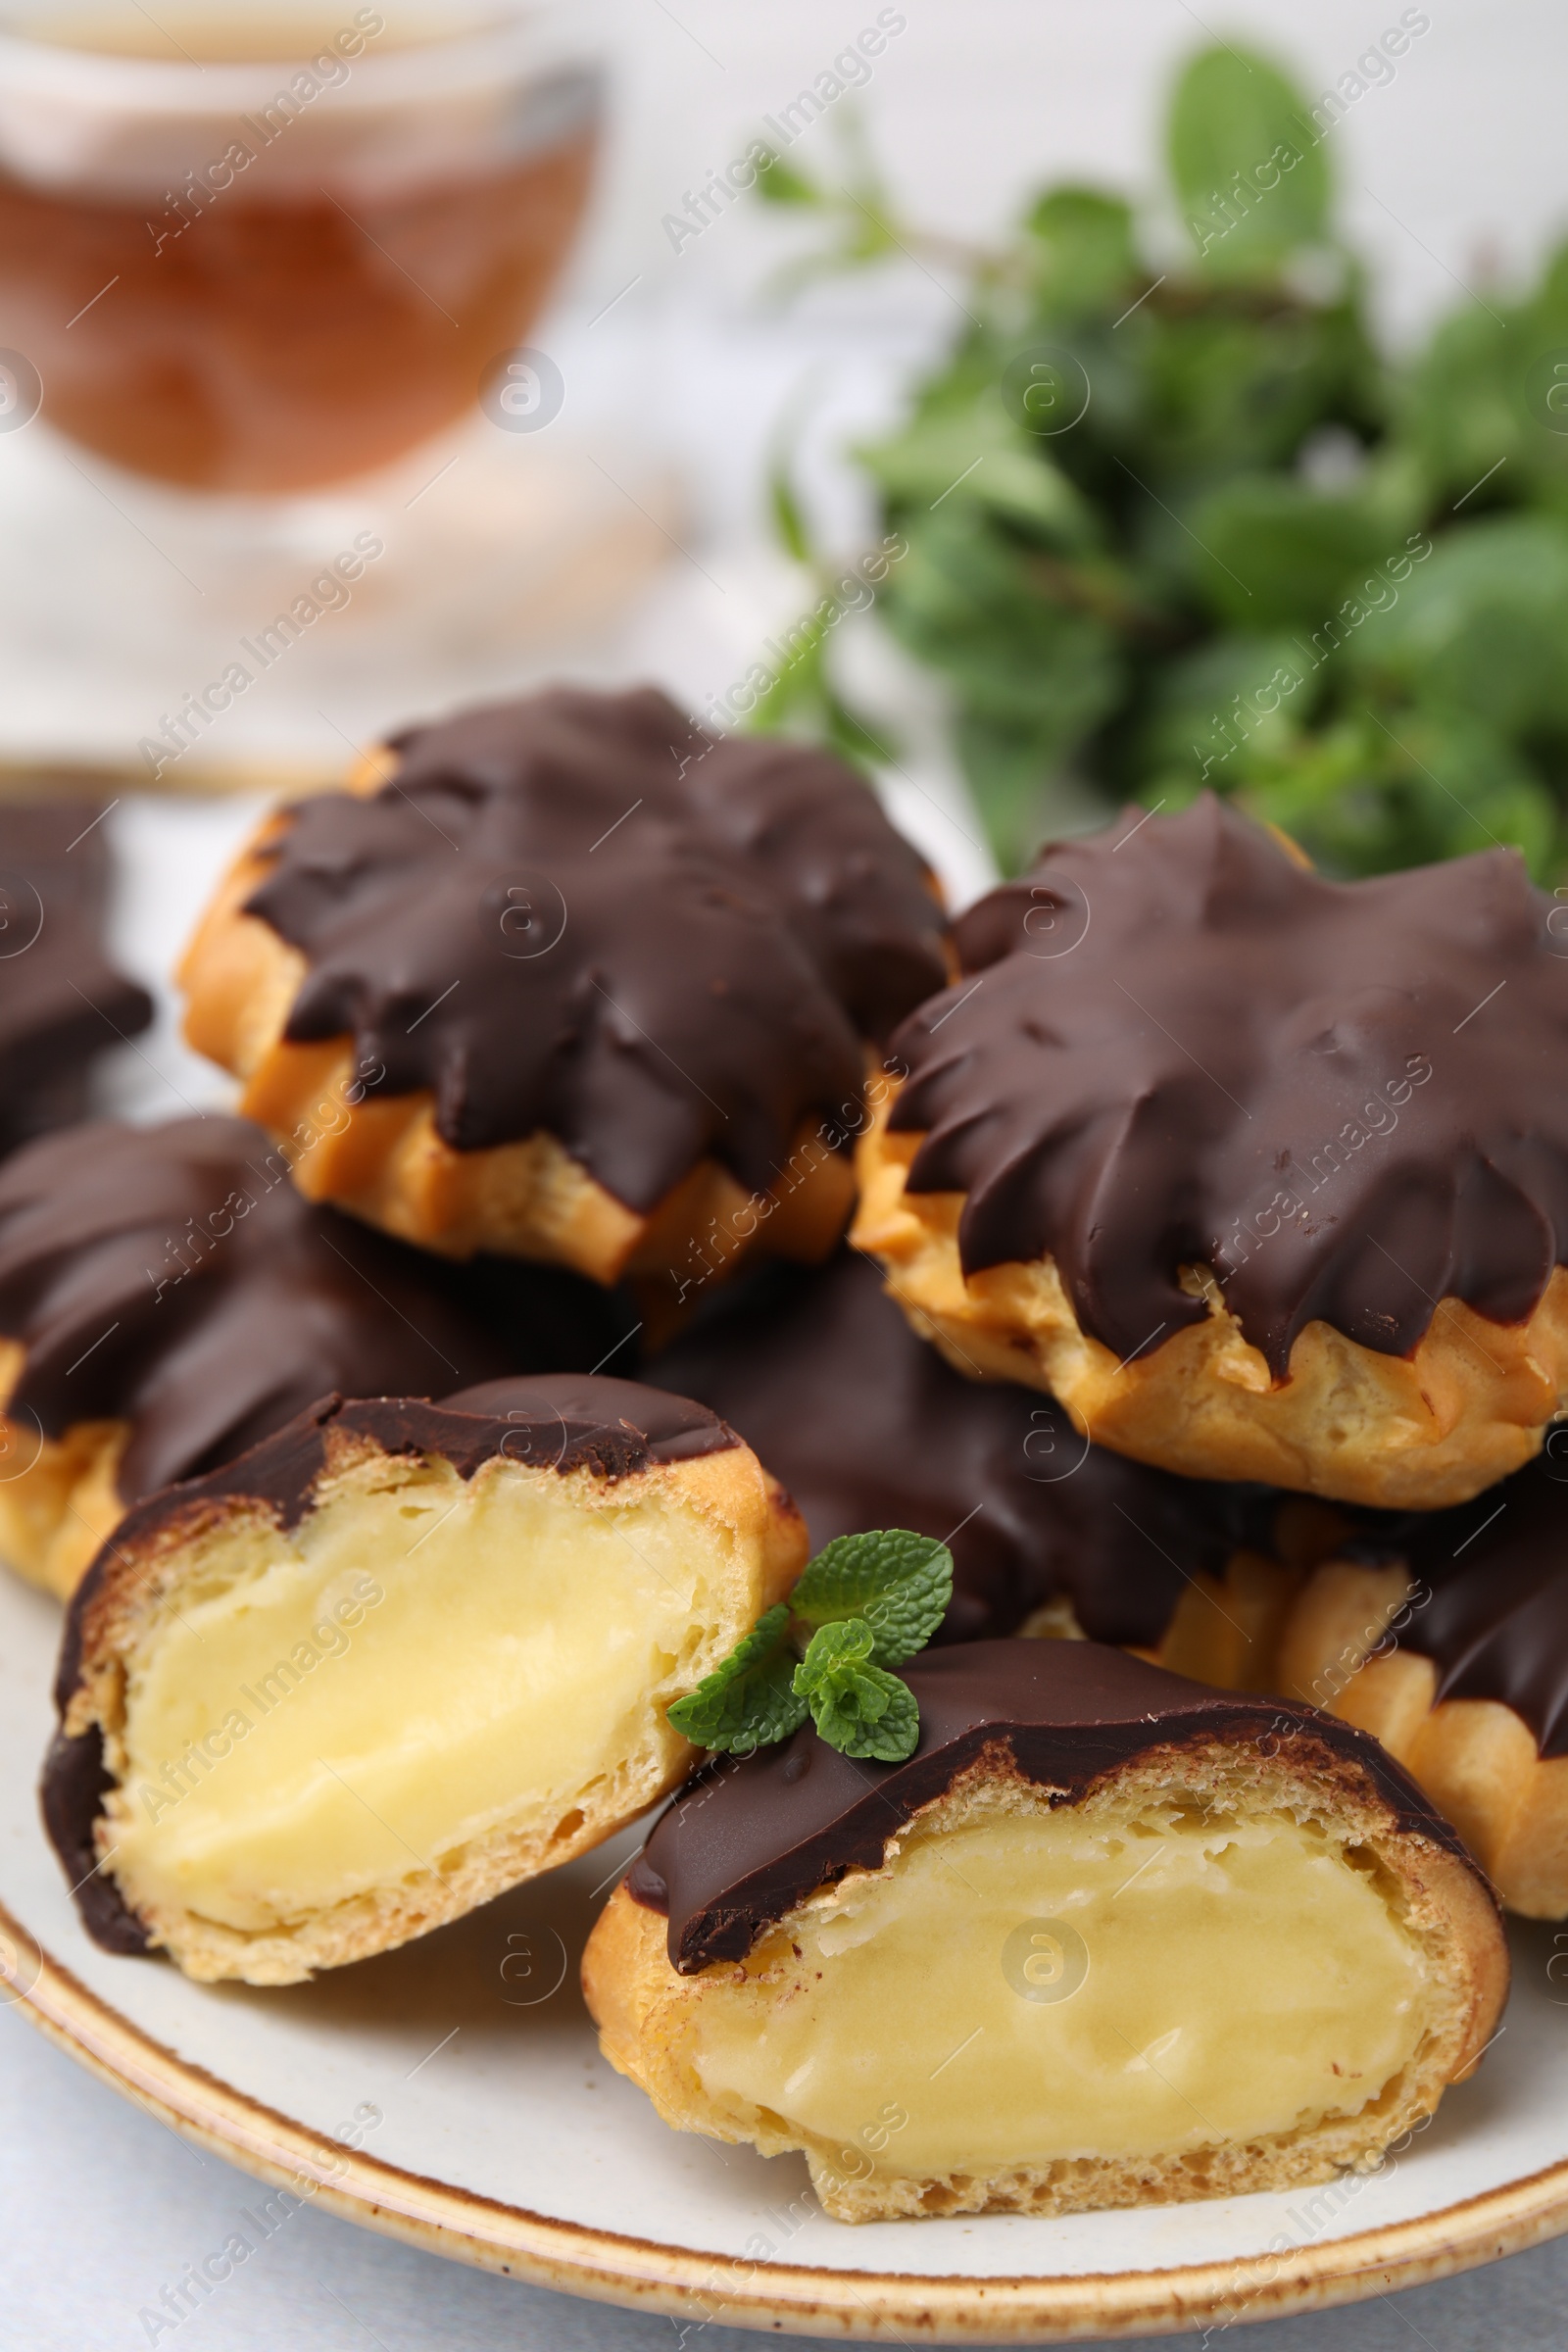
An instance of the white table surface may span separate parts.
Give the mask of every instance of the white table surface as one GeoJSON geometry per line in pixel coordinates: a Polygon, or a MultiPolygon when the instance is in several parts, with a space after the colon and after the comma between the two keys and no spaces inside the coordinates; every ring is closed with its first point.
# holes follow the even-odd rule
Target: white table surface
{"type": "MultiPolygon", "coordinates": [[[[138,2313],[208,2248],[221,2244],[256,2192],[247,2178],[194,2149],[78,2069],[8,2010],[0,2010],[0,2352],[130,2352],[150,2340],[138,2313]]],[[[670,2320],[614,2310],[483,2275],[303,2207],[208,2303],[157,2342],[193,2352],[678,2352],[682,2328],[670,2320]]],[[[1568,2240],[1558,2240],[1491,2269],[1347,2309],[1250,2328],[1237,2342],[1250,2352],[1468,2352],[1485,2345],[1512,2352],[1561,2352],[1568,2300],[1568,2240]]],[[[740,2352],[764,2340],[785,2346],[806,2340],[685,2323],[684,2352],[740,2352]]]]}

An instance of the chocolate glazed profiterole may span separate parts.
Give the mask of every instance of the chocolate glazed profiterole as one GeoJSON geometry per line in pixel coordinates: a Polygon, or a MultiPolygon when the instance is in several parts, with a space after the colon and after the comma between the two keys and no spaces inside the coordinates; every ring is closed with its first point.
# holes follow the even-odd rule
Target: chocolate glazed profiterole
{"type": "Polygon", "coordinates": [[[779,740],[710,738],[652,689],[610,696],[561,688],[400,734],[346,792],[310,799],[273,816],[239,861],[198,932],[184,964],[190,1041],[247,1082],[242,1107],[283,1139],[302,1188],[428,1248],[461,1256],[480,1248],[564,1263],[608,1284],[625,1273],[699,1284],[748,1247],[808,1259],[823,1256],[843,1231],[855,1185],[844,1144],[859,1122],[867,1052],[947,975],[941,914],[931,878],[855,772],[829,755],[779,740]],[[348,1112],[324,1134],[309,1108],[323,1097],[348,1112]]]}
{"type": "Polygon", "coordinates": [[[461,1305],[444,1268],[298,1195],[270,1139],[250,1122],[211,1114],[144,1128],[100,1121],[32,1143],[0,1171],[0,1556],[66,1598],[127,1506],[159,1488],[240,1454],[335,1384],[363,1395],[442,1392],[455,1380],[491,1376],[525,1364],[532,1332],[521,1311],[506,1344],[461,1305]]]}
{"type": "MultiPolygon", "coordinates": [[[[1088,1445],[1054,1401],[1017,1384],[967,1380],[914,1334],[870,1262],[846,1248],[822,1269],[767,1268],[730,1292],[645,1368],[645,1378],[709,1404],[752,1443],[796,1499],[816,1549],[843,1534],[900,1525],[950,1544],[955,1592],[937,1642],[970,1641],[1033,1630],[1077,1630],[1096,1641],[1176,1651],[1192,1638],[1191,1620],[1247,1635],[1272,1658],[1271,1626],[1286,1592],[1272,1564],[1254,1556],[1273,1549],[1281,1497],[1270,1490],[1183,1479],[1088,1445]],[[1215,1609],[1217,1575],[1231,1586],[1222,1612],[1215,1609]],[[1254,1587],[1266,1604],[1261,1616],[1249,1602],[1254,1587]]],[[[1227,1682],[1246,1682],[1245,1659],[1226,1652],[1227,1682]]]]}
{"type": "Polygon", "coordinates": [[[1006,1642],[929,1652],[904,1669],[921,1713],[918,1748],[900,1766],[854,1762],[806,1728],[779,1746],[709,1768],[663,1815],[589,1938],[583,1984],[608,2055],[676,2127],[776,2152],[804,2149],[823,2208],[845,2222],[1002,2209],[1049,2213],[1289,2186],[1369,2164],[1479,2061],[1507,1994],[1507,1958],[1495,1903],[1452,1834],[1375,1740],[1310,1709],[1220,1693],[1093,1643],[1006,1642]]]}
{"type": "Polygon", "coordinates": [[[281,1984],[398,1944],[593,1846],[679,1784],[695,1757],[665,1716],[798,1577],[807,1548],[799,1516],[748,1448],[705,1407],[627,1382],[587,1375],[487,1383],[444,1399],[321,1400],[235,1462],[147,1498],[126,1516],[74,1597],[57,1682],[62,1726],[44,1772],[44,1817],[90,1933],[114,1951],[165,1950],[193,1978],[281,1984]]]}
{"type": "MultiPolygon", "coordinates": [[[[1352,1529],[1339,1555],[1308,1572],[1284,1615],[1272,1679],[1277,1687],[1375,1733],[1462,1835],[1510,1909],[1538,1918],[1568,1918],[1568,1494],[1564,1462],[1550,1446],[1536,1461],[1473,1502],[1442,1512],[1364,1519],[1352,1529]]],[[[1202,1643],[1192,1670],[1225,1682],[1225,1661],[1202,1643]]]]}
{"type": "Polygon", "coordinates": [[[112,865],[100,808],[89,803],[53,801],[47,804],[0,805],[0,1154],[86,1114],[89,1066],[96,1054],[146,1029],[154,1015],[150,996],[107,961],[102,939],[112,865]]]}
{"type": "Polygon", "coordinates": [[[855,1239],[884,1258],[920,1330],[984,1371],[1051,1387],[1098,1442],[1189,1475],[1258,1479],[1353,1502],[1425,1509],[1466,1499],[1529,1458],[1568,1393],[1568,958],[1518,855],[1502,850],[1348,884],[1315,876],[1275,837],[1206,794],[1177,816],[1127,817],[1103,834],[1051,848],[1030,876],[986,897],[956,929],[963,980],[912,1015],[892,1042],[909,1076],[862,1151],[862,1201],[855,1239]]]}

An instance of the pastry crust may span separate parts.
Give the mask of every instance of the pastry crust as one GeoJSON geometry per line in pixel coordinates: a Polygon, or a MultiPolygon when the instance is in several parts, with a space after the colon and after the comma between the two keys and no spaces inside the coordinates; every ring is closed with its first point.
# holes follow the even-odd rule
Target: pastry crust
{"type": "Polygon", "coordinates": [[[1157,1466],[1198,1478],[1258,1481],[1351,1503],[1425,1510],[1470,1499],[1539,1451],[1546,1426],[1568,1397],[1568,1270],[1557,1266],[1527,1323],[1494,1324],[1457,1298],[1444,1298],[1411,1354],[1397,1358],[1367,1349],[1323,1321],[1309,1323],[1294,1344],[1287,1380],[1276,1384],[1260,1351],[1246,1340],[1205,1269],[1190,1269],[1184,1284],[1209,1306],[1206,1318],[1161,1341],[1157,1333],[1126,1363],[1081,1330],[1053,1260],[999,1265],[965,1278],[956,1242],[965,1194],[907,1192],[906,1175],[923,1137],[887,1131],[891,1095],[859,1146],[860,1203],[851,1239],[880,1259],[912,1325],[969,1376],[1016,1381],[1054,1394],[1094,1442],[1157,1466]]]}
{"type": "Polygon", "coordinates": [[[62,1600],[70,1599],[101,1545],[124,1512],[115,1477],[130,1425],[115,1419],[74,1424],[60,1440],[50,1440],[28,1419],[12,1420],[5,1412],[25,1362],[25,1349],[20,1342],[0,1339],[0,1556],[21,1575],[62,1600]]]}
{"type": "Polygon", "coordinates": [[[1381,1646],[1386,1630],[1420,1592],[1401,1567],[1370,1568],[1335,1561],[1313,1572],[1293,1610],[1279,1677],[1283,1690],[1313,1680],[1331,1693],[1324,1702],[1335,1714],[1377,1737],[1461,1835],[1508,1908],[1526,1918],[1568,1918],[1568,1757],[1543,1757],[1536,1736],[1513,1708],[1494,1698],[1439,1698],[1436,1662],[1414,1650],[1381,1646]]]}
{"type": "MultiPolygon", "coordinates": [[[[1344,2168],[1376,2169],[1389,2145],[1473,2069],[1494,2033],[1507,1990],[1508,1963],[1495,1910],[1471,1867],[1428,1838],[1405,1832],[1360,1768],[1323,1759],[1305,1780],[1300,1761],[1214,1741],[1153,1749],[1096,1784],[1078,1805],[1087,1823],[1113,1829],[1186,1790],[1210,1818],[1231,1808],[1241,1820],[1272,1814],[1318,1822],[1351,1846],[1422,1954],[1430,1998],[1424,2034],[1412,2058],[1363,2109],[1239,2142],[1222,2136],[1150,2157],[1088,2153],[1040,2163],[1021,2159],[987,2173],[902,2174],[884,2166],[847,2167],[852,2152],[817,2140],[777,2114],[759,2111],[742,2122],[708,2095],[694,2060],[703,2010],[714,1993],[748,1983],[755,1988],[759,2034],[765,2034],[770,1997],[786,2002],[801,1969],[802,1927],[855,1883],[823,1888],[785,1917],[743,1962],[718,1961],[683,1976],[668,1961],[665,1920],[618,1886],[591,1937],[583,1961],[583,1987],[610,2062],[645,2089],[669,2124],[729,2141],[750,2139],[765,2154],[804,2148],[817,2195],[831,2217],[848,2222],[1003,2210],[1047,2215],[1285,2187],[1329,2179],[1344,2168]]],[[[902,1843],[917,1829],[938,1837],[985,1820],[1050,1817],[1052,1800],[994,1752],[888,1841],[884,1870],[897,1872],[902,1843]]],[[[860,2083],[867,2115],[889,2112],[870,2067],[860,2083]]]]}
{"type": "MultiPolygon", "coordinates": [[[[78,1604],[71,1641],[80,1644],[63,1699],[62,1747],[98,1740],[108,1780],[90,1834],[103,1877],[145,1938],[197,1980],[284,1984],[398,1945],[593,1847],[676,1788],[690,1773],[695,1751],[666,1724],[666,1704],[696,1684],[797,1578],[806,1556],[805,1530],[789,1499],[742,1445],[608,1478],[589,1466],[557,1470],[495,1453],[464,1480],[441,1457],[386,1448],[345,1420],[325,1429],[325,1467],[314,1482],[304,1524],[378,1502],[405,1519],[441,1510],[494,1511],[496,1483],[531,1491],[544,1511],[588,1525],[600,1513],[677,1513],[679,1526],[711,1536],[710,1575],[698,1613],[677,1629],[678,1649],[647,1686],[580,1787],[554,1800],[522,1786],[479,1835],[464,1836],[465,1790],[453,1781],[450,1842],[433,1841],[422,1860],[409,1845],[339,1899],[314,1903],[291,1897],[286,1869],[298,1846],[282,1845],[281,1880],[268,1883],[271,1925],[242,1929],[146,1888],[124,1858],[124,1830],[148,1799],[148,1764],[130,1754],[134,1695],[156,1667],[160,1642],[187,1611],[205,1606],[248,1557],[245,1575],[288,1576],[299,1556],[268,1501],[254,1494],[176,1489],[137,1510],[121,1543],[106,1549],[78,1604]]],[[[221,1690],[183,1689],[179,1713],[193,1733],[239,1703],[257,1713],[258,1669],[237,1684],[231,1654],[221,1690]]],[[[482,1643],[522,1647],[531,1610],[565,1607],[559,1590],[530,1602],[526,1547],[504,1570],[523,1587],[514,1623],[483,1619],[482,1643]]],[[[478,1574],[477,1535],[466,1534],[465,1558],[437,1569],[438,1551],[425,1554],[431,1576],[478,1574]]],[[[414,1564],[382,1549],[373,1565],[388,1593],[414,1564]]],[[[386,1723],[383,1745],[415,1735],[415,1717],[386,1723]]],[[[340,1657],[325,1665],[319,1679],[329,1706],[332,1681],[349,1671],[340,1657]]],[[[286,1698],[296,1711],[318,1695],[315,1683],[286,1698]]],[[[354,1750],[361,1771],[374,1767],[375,1747],[354,1750]]],[[[220,1760],[201,1786],[220,1786],[220,1760]]]]}
{"type": "MultiPolygon", "coordinates": [[[[1201,1572],[1192,1578],[1153,1661],[1223,1689],[1267,1692],[1319,1707],[1375,1736],[1461,1836],[1507,1909],[1525,1917],[1553,1920],[1568,1917],[1568,1757],[1543,1757],[1536,1736],[1512,1707],[1494,1699],[1437,1698],[1439,1671],[1433,1659],[1397,1644],[1404,1613],[1420,1604],[1419,1585],[1403,1566],[1336,1559],[1295,1569],[1253,1553],[1237,1553],[1221,1578],[1201,1572]]],[[[1043,1631],[1072,1634],[1077,1629],[1058,1621],[1043,1631]]]]}
{"type": "MultiPolygon", "coordinates": [[[[713,1158],[700,1161],[645,1215],[612,1197],[549,1132],[471,1152],[455,1151],[436,1131],[433,1092],[371,1098],[361,1081],[351,1038],[297,1045],[284,1038],[290,1010],[308,970],[307,958],[244,906],[271,869],[266,851],[290,821],[286,810],[267,819],[225,877],[185,953],[176,977],[188,1000],[183,1033],[192,1047],[243,1081],[240,1108],[275,1134],[307,1198],[329,1201],[409,1242],[459,1259],[482,1249],[569,1267],[608,1287],[627,1277],[684,1291],[723,1273],[753,1250],[808,1263],[826,1257],[842,1234],[855,1199],[854,1165],[846,1152],[826,1147],[815,1122],[801,1126],[778,1184],[756,1198],[713,1158]]],[[[384,783],[389,753],[361,763],[347,789],[368,796],[384,783]]]]}

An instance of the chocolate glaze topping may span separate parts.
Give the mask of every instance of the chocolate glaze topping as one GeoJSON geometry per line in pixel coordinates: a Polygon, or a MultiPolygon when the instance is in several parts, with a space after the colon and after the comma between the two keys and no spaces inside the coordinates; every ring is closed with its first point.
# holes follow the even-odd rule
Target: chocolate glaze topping
{"type": "Polygon", "coordinates": [[[154,1014],[147,991],[111,966],[103,954],[102,931],[111,871],[108,841],[93,804],[58,801],[36,805],[0,805],[0,1152],[85,1115],[88,1064],[94,1054],[145,1030],[154,1014]]]}
{"type": "MultiPolygon", "coordinates": [[[[626,1381],[583,1374],[490,1381],[433,1404],[417,1398],[323,1399],[238,1459],[153,1495],[129,1510],[80,1585],[69,1612],[56,1682],[56,1704],[63,1718],[81,1682],[86,1622],[117,1557],[153,1533],[209,1518],[227,1501],[260,1503],[286,1529],[298,1525],[313,1505],[316,1484],[328,1465],[328,1435],[333,1429],[369,1439],[389,1453],[430,1453],[448,1459],[466,1480],[497,1454],[564,1474],[583,1467],[610,1480],[735,1447],[738,1439],[707,1407],[626,1381]]],[[[105,1873],[94,1874],[93,1827],[111,1781],[104,1767],[102,1735],[96,1726],[79,1736],[57,1735],[46,1759],[40,1794],[46,1829],[75,1892],[84,1927],[104,1948],[130,1953],[148,1948],[144,1931],[105,1873]]]]}
{"type": "Polygon", "coordinates": [[[103,1949],[122,1955],[138,1955],[150,1950],[147,1929],[125,1903],[117,1883],[101,1869],[93,1833],[106,1791],[115,1784],[105,1764],[101,1730],[96,1726],[77,1738],[57,1732],[47,1754],[40,1786],[40,1805],[46,1832],[64,1869],[86,1933],[103,1949]]]}
{"type": "MultiPolygon", "coordinates": [[[[319,1400],[234,1460],[146,1496],[116,1528],[114,1548],[122,1552],[151,1530],[228,1500],[254,1501],[270,1510],[283,1529],[294,1529],[314,1506],[316,1486],[329,1463],[328,1433],[367,1438],[389,1454],[439,1454],[466,1479],[497,1455],[564,1474],[585,1467],[606,1478],[620,1479],[654,1464],[684,1460],[733,1447],[737,1436],[704,1406],[629,1382],[578,1374],[494,1380],[436,1403],[406,1396],[319,1400]]],[[[114,1550],[106,1545],[77,1592],[77,1603],[97,1585],[114,1550]]]]}
{"type": "Polygon", "coordinates": [[[956,1592],[937,1641],[969,1641],[1010,1634],[1041,1604],[1064,1594],[1092,1641],[1157,1645],[1193,1572],[1219,1569],[1240,1544],[1268,1549],[1277,1496],[1272,1490],[1185,1479],[1112,1454],[1077,1437],[1061,1407],[1034,1390],[965,1378],[914,1334],[868,1260],[847,1249],[820,1270],[772,1267],[721,1297],[713,1311],[646,1367],[648,1377],[707,1402],[736,1428],[791,1493],[807,1521],[814,1550],[841,1534],[899,1525],[952,1544],[956,1592]]]}
{"type": "Polygon", "coordinates": [[[1383,1515],[1363,1521],[1346,1550],[1351,1557],[1405,1561],[1416,1586],[1407,1614],[1401,1613],[1396,1630],[1397,1646],[1433,1659],[1439,1670],[1436,1698],[1493,1699],[1512,1708],[1534,1732],[1544,1757],[1568,1756],[1568,1431],[1557,1430],[1536,1460],[1471,1502],[1433,1514],[1383,1515]]]}
{"type": "Polygon", "coordinates": [[[991,1748],[1004,1748],[1023,1777],[1074,1803],[1102,1777],[1152,1751],[1207,1741],[1287,1744],[1308,1764],[1359,1767],[1402,1826],[1456,1854],[1464,1850],[1416,1787],[1371,1737],[1311,1709],[1213,1690],[1113,1649],[1075,1642],[977,1643],[923,1655],[902,1670],[920,1702],[921,1740],[908,1762],[892,1766],[854,1761],[826,1744],[809,1725],[780,1745],[708,1769],[675,1798],[656,1826],[625,1881],[634,1900],[669,1915],[668,1954],[678,1971],[692,1975],[712,1960],[743,1958],[763,1931],[817,1888],[854,1870],[881,1867],[887,1841],[991,1748]]]}
{"type": "Polygon", "coordinates": [[[878,1039],[947,977],[940,913],[917,855],[891,829],[861,779],[831,756],[779,740],[710,738],[652,689],[612,696],[562,688],[395,737],[397,775],[370,799],[339,793],[304,801],[290,813],[269,876],[247,905],[310,961],[286,1028],[289,1039],[315,1042],[351,1033],[372,1093],[434,1091],[438,1133],[458,1151],[476,1151],[547,1130],[618,1200],[644,1213],[709,1155],[760,1192],[776,1182],[802,1122],[832,1118],[860,1100],[864,1039],[878,1039]]]}
{"type": "Polygon", "coordinates": [[[146,1128],[101,1122],[35,1142],[0,1169],[0,1336],[23,1343],[27,1353],[8,1412],[54,1440],[81,1421],[123,1418],[132,1426],[117,1478],[126,1502],[240,1453],[319,1396],[324,1384],[363,1394],[427,1393],[515,1367],[529,1338],[523,1322],[510,1348],[459,1305],[442,1265],[297,1194],[270,1138],[250,1122],[214,1115],[146,1128]]]}
{"type": "Polygon", "coordinates": [[[1124,1358],[1206,1314],[1178,1285],[1184,1266],[1211,1265],[1245,1333],[1283,1378],[1297,1333],[1318,1318],[1379,1353],[1408,1353],[1426,1331],[1438,1300],[1455,1296],[1499,1324],[1528,1318],[1568,1249],[1568,944],[1548,928],[1554,906],[1509,850],[1345,884],[1304,871],[1268,833],[1207,794],[1179,815],[1125,818],[1102,834],[1048,848],[1029,876],[989,894],[956,928],[965,979],[912,1015],[892,1042],[910,1069],[891,1123],[921,1136],[909,1189],[966,1193],[958,1241],[965,1270],[1054,1257],[1082,1328],[1124,1358]]]}

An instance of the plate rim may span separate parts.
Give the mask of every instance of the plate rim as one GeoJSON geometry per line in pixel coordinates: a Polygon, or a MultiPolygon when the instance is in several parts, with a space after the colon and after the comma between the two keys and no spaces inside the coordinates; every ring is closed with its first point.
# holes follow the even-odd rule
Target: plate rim
{"type": "Polygon", "coordinates": [[[0,1901],[0,1937],[12,1945],[12,2006],[88,2071],[184,2137],[202,2144],[251,2176],[403,2242],[524,2282],[618,2306],[744,2328],[858,2341],[902,2341],[911,2328],[938,2343],[1065,2342],[1247,2324],[1345,2304],[1453,2275],[1568,2231],[1568,2159],[1432,2212],[1313,2246],[1213,2262],[1122,2272],[976,2278],[754,2262],[537,2214],[348,2149],[172,2051],[84,1984],[0,1901]]]}

